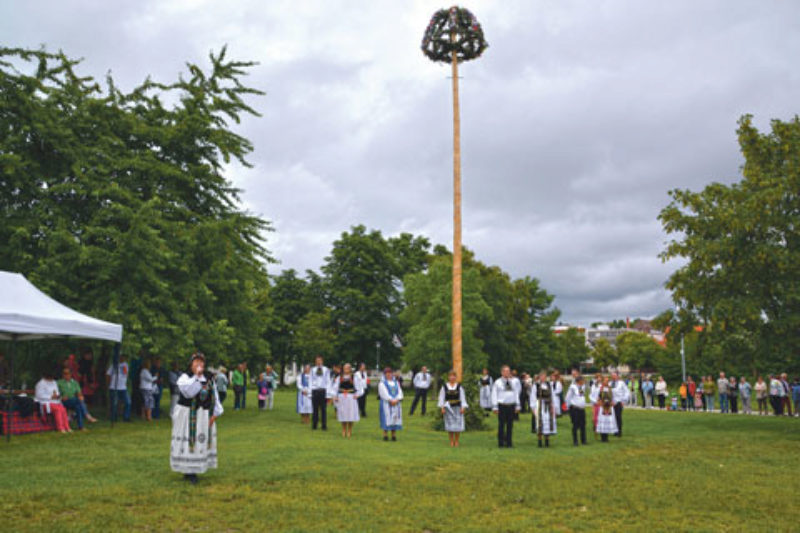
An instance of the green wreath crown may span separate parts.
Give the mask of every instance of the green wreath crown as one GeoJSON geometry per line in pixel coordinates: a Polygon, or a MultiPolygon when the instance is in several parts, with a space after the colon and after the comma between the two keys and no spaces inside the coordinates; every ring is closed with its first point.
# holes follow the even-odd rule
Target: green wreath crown
{"type": "Polygon", "coordinates": [[[433,61],[452,62],[452,52],[455,51],[458,63],[478,58],[489,45],[484,38],[483,31],[475,16],[468,9],[454,6],[449,9],[442,9],[434,13],[424,34],[421,47],[424,54],[433,61]]]}

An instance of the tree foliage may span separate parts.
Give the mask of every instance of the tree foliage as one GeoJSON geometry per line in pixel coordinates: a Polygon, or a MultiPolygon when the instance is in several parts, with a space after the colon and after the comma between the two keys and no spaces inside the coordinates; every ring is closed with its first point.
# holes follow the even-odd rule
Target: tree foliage
{"type": "Polygon", "coordinates": [[[789,122],[773,121],[771,133],[761,134],[752,124],[750,115],[739,120],[738,139],[745,161],[740,182],[729,185],[714,182],[699,192],[680,190],[671,191],[672,202],[659,215],[666,233],[676,236],[661,254],[663,261],[679,257],[687,262],[672,274],[666,284],[691,321],[697,321],[704,327],[698,344],[704,358],[709,355],[715,356],[720,369],[757,370],[799,369],[797,354],[800,350],[800,283],[800,179],[800,120],[796,117],[789,122]]]}
{"type": "Polygon", "coordinates": [[[245,100],[261,93],[240,83],[252,63],[227,60],[225,49],[211,55],[208,70],[188,63],[188,77],[166,85],[149,79],[128,93],[119,90],[109,75],[104,91],[94,79],[77,74],[78,62],[60,53],[0,48],[0,249],[0,269],[21,272],[52,297],[83,312],[124,325],[124,348],[131,353],[142,349],[165,356],[183,355],[196,348],[224,358],[267,354],[270,349],[264,338],[269,319],[269,294],[264,263],[272,259],[260,240],[270,224],[239,209],[238,192],[224,175],[225,165],[234,160],[246,166],[252,144],[229,127],[244,115],[257,113],[245,100]]]}
{"type": "MultiPolygon", "coordinates": [[[[462,300],[463,314],[462,332],[464,373],[478,373],[485,365],[497,374],[504,363],[521,370],[534,370],[548,365],[553,353],[553,340],[551,328],[559,316],[559,310],[551,308],[553,297],[540,287],[538,280],[528,277],[514,280],[497,266],[488,266],[475,259],[472,252],[465,248],[463,256],[462,300]]],[[[436,247],[427,271],[408,276],[405,280],[406,308],[400,316],[409,328],[404,357],[407,366],[416,367],[424,364],[438,372],[446,372],[452,365],[451,337],[452,317],[452,257],[443,247],[436,247]]]]}

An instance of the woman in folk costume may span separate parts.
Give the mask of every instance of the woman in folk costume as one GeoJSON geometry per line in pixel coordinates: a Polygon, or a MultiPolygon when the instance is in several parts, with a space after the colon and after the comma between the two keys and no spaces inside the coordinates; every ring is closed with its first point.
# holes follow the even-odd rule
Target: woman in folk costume
{"type": "Polygon", "coordinates": [[[360,421],[359,412],[358,399],[364,392],[364,390],[356,387],[356,381],[353,374],[351,364],[345,364],[340,375],[336,377],[331,387],[331,394],[336,405],[337,418],[342,425],[342,436],[346,438],[350,438],[352,434],[353,423],[360,421]]]}
{"type": "Polygon", "coordinates": [[[609,377],[604,375],[602,383],[592,395],[590,398],[595,407],[595,415],[596,419],[595,426],[595,433],[600,434],[603,442],[608,442],[608,435],[618,433],[616,418],[613,408],[613,392],[609,384],[609,377]]]}
{"type": "Polygon", "coordinates": [[[489,373],[488,369],[484,367],[483,373],[479,380],[479,384],[480,390],[479,395],[480,407],[485,410],[485,415],[487,418],[492,410],[491,391],[493,380],[489,373]]]}
{"type": "Polygon", "coordinates": [[[464,412],[468,408],[463,387],[457,381],[457,375],[455,371],[451,370],[448,375],[448,382],[443,385],[439,393],[438,401],[438,405],[443,415],[445,430],[449,433],[450,447],[458,447],[460,435],[465,429],[464,412]]]}
{"type": "Polygon", "coordinates": [[[307,425],[310,421],[310,416],[313,411],[311,395],[311,368],[309,364],[304,365],[301,373],[297,378],[296,382],[297,388],[296,412],[300,414],[302,423],[307,425]]]}
{"type": "Polygon", "coordinates": [[[396,431],[402,429],[402,406],[403,392],[399,382],[396,378],[392,369],[387,367],[384,371],[384,376],[379,385],[378,389],[380,401],[380,424],[384,434],[383,438],[384,442],[388,440],[388,432],[391,432],[391,440],[396,442],[396,431]]]}
{"type": "Polygon", "coordinates": [[[170,457],[170,465],[173,471],[183,473],[186,479],[193,484],[197,483],[197,474],[205,473],[208,469],[217,467],[217,433],[215,421],[223,412],[223,408],[219,401],[212,374],[205,371],[205,358],[201,353],[194,353],[188,368],[178,379],[177,384],[179,396],[172,418],[173,424],[170,457]]]}
{"type": "Polygon", "coordinates": [[[539,379],[535,382],[531,388],[531,396],[530,405],[538,420],[538,428],[539,448],[542,448],[542,437],[544,437],[544,446],[550,448],[550,435],[556,435],[556,417],[555,404],[558,400],[553,389],[553,384],[547,380],[547,374],[543,371],[539,373],[539,379]]]}

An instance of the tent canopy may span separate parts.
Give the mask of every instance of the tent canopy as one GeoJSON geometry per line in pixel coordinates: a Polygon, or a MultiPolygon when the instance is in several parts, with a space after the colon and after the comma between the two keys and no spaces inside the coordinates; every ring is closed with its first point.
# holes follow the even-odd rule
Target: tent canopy
{"type": "Polygon", "coordinates": [[[89,338],[120,342],[122,337],[122,325],[106,322],[80,313],[60,303],[43,293],[26,279],[22,274],[0,271],[0,339],[10,340],[15,336],[18,341],[61,336],[89,338]]]}

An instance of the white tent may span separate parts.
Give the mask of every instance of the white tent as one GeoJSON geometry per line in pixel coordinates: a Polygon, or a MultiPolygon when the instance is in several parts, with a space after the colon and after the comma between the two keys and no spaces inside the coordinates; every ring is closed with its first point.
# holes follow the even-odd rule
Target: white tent
{"type": "MultiPolygon", "coordinates": [[[[58,337],[75,337],[105,340],[117,343],[114,348],[114,362],[115,372],[119,357],[119,346],[122,336],[122,325],[103,321],[80,313],[60,303],[43,293],[20,274],[0,270],[0,340],[12,340],[11,355],[11,382],[8,388],[9,401],[6,416],[10,417],[13,385],[14,355],[16,341],[58,337]]],[[[11,420],[6,425],[7,439],[11,436],[11,420]]]]}
{"type": "Polygon", "coordinates": [[[0,271],[0,339],[10,339],[25,340],[63,336],[89,338],[120,342],[122,337],[122,326],[97,319],[77,312],[49,297],[34,286],[22,274],[0,271]]]}

